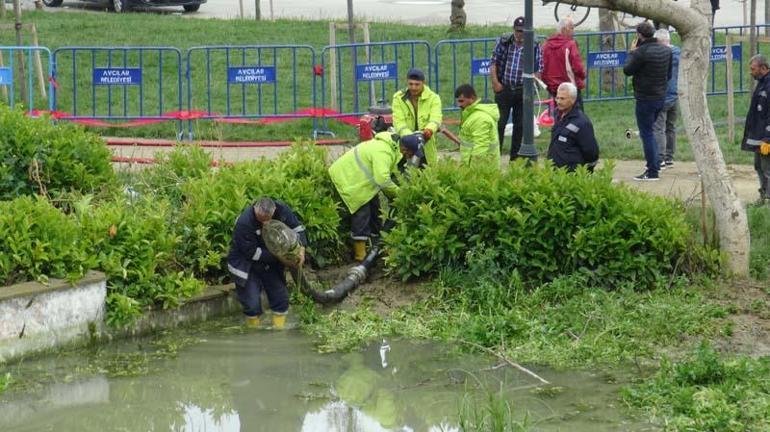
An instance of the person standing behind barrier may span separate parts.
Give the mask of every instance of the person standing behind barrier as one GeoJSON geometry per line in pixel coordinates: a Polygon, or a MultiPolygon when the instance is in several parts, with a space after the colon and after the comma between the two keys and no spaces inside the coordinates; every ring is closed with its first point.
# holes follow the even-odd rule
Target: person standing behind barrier
{"type": "Polygon", "coordinates": [[[498,143],[498,135],[497,126],[499,118],[499,111],[496,105],[488,103],[483,103],[479,100],[475,90],[470,84],[463,84],[456,89],[455,94],[456,104],[462,109],[459,136],[455,137],[451,133],[447,132],[451,139],[460,145],[461,161],[462,165],[481,164],[493,164],[498,167],[500,166],[500,147],[498,143]]]}
{"type": "Polygon", "coordinates": [[[678,112],[678,71],[680,55],[680,48],[671,44],[669,31],[665,29],[660,29],[655,32],[654,37],[662,44],[670,48],[672,53],[671,62],[671,76],[667,85],[667,91],[663,107],[654,124],[654,133],[657,144],[661,170],[674,165],[674,156],[676,145],[676,124],[678,112]]]}
{"type": "Polygon", "coordinates": [[[633,178],[638,181],[659,181],[659,166],[658,147],[653,130],[653,126],[664,105],[669,81],[672,71],[672,51],[667,47],[658,43],[654,36],[655,31],[652,24],[646,21],[636,25],[637,40],[633,43],[623,70],[626,76],[632,76],[635,100],[635,113],[640,136],[646,161],[646,171],[633,178]]]}
{"type": "Polygon", "coordinates": [[[585,88],[586,69],[583,65],[578,45],[573,38],[574,30],[574,25],[571,17],[567,17],[560,20],[558,24],[558,32],[547,39],[543,46],[543,61],[542,78],[551,96],[555,97],[559,85],[565,82],[572,82],[578,90],[576,108],[582,110],[583,108],[581,91],[585,88]]]}
{"type": "Polygon", "coordinates": [[[741,143],[741,150],[754,152],[754,165],[758,178],[760,187],[758,204],[770,204],[770,67],[766,58],[759,54],[752,57],[749,63],[751,76],[757,81],[750,103],[749,110],[746,116],[744,134],[741,143]]]}
{"type": "MultiPolygon", "coordinates": [[[[490,68],[490,77],[495,95],[495,101],[499,109],[498,132],[498,140],[501,149],[504,142],[504,132],[510,116],[513,124],[510,153],[510,161],[516,160],[523,136],[523,38],[525,21],[524,17],[519,17],[514,20],[512,35],[506,34],[500,37],[497,42],[492,54],[490,68]]],[[[535,74],[537,77],[542,69],[542,57],[539,45],[535,43],[535,74]]]]}
{"type": "Polygon", "coordinates": [[[592,123],[585,113],[576,107],[577,96],[578,92],[576,86],[571,83],[562,83],[558,88],[555,100],[558,112],[556,121],[551,132],[551,139],[548,151],[548,159],[553,161],[555,167],[564,168],[573,172],[579,165],[585,165],[592,173],[599,156],[599,150],[592,123]]]}
{"type": "Polygon", "coordinates": [[[396,92],[393,97],[392,106],[393,126],[397,134],[403,137],[417,131],[421,131],[425,141],[424,160],[428,164],[437,163],[438,157],[436,133],[440,128],[442,121],[442,105],[439,95],[433,92],[425,83],[425,74],[419,69],[413,68],[407,72],[407,88],[396,92]]]}

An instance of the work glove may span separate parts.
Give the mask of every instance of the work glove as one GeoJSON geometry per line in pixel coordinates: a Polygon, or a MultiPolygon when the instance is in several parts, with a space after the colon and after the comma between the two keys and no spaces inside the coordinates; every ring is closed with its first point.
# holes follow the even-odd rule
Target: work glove
{"type": "Polygon", "coordinates": [[[430,129],[427,128],[422,131],[422,133],[423,137],[426,142],[432,137],[433,133],[434,132],[430,129]]]}
{"type": "Polygon", "coordinates": [[[762,143],[759,148],[759,151],[760,155],[765,156],[766,156],[770,155],[770,143],[762,143]]]}

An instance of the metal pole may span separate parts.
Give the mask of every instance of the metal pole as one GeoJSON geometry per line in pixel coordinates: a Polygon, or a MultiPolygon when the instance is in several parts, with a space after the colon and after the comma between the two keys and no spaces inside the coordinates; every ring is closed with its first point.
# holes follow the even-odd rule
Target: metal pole
{"type": "Polygon", "coordinates": [[[349,37],[349,43],[355,43],[355,31],[353,19],[354,14],[353,13],[353,0],[347,0],[348,27],[349,37]]]}
{"type": "Polygon", "coordinates": [[[538,155],[537,150],[534,144],[534,127],[533,123],[534,113],[533,89],[534,57],[534,41],[533,18],[533,0],[525,0],[525,17],[524,40],[523,67],[523,113],[522,117],[523,121],[523,130],[522,143],[518,155],[529,158],[530,162],[536,161],[538,155]]]}
{"type": "Polygon", "coordinates": [[[757,42],[756,14],[756,0],[751,0],[750,5],[750,43],[749,52],[750,58],[756,54],[757,42]]]}

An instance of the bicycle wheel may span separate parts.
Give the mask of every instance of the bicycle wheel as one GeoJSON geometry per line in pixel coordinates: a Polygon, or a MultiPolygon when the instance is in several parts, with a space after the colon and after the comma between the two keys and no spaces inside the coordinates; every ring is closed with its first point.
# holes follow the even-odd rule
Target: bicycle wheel
{"type": "Polygon", "coordinates": [[[563,18],[570,16],[572,17],[574,26],[576,27],[583,23],[589,16],[591,8],[587,7],[570,4],[564,4],[560,2],[557,2],[554,8],[554,17],[557,23],[563,18]]]}

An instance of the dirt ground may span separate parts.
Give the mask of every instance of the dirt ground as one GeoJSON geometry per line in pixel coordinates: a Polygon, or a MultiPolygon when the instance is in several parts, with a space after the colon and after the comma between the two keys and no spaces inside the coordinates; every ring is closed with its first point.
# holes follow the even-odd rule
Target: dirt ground
{"type": "MultiPolygon", "coordinates": [[[[632,178],[644,171],[644,161],[615,161],[614,179],[618,182],[627,183],[639,189],[650,193],[694,201],[698,201],[700,197],[700,180],[694,162],[678,162],[672,167],[661,172],[661,182],[635,182],[632,178]]],[[[232,162],[256,159],[263,157],[272,158],[284,151],[289,147],[262,147],[250,148],[228,147],[206,147],[214,159],[232,162]]],[[[756,200],[758,185],[755,171],[751,165],[733,165],[728,168],[740,199],[745,202],[750,202],[756,200]]],[[[171,151],[172,147],[150,147],[123,145],[110,147],[115,156],[131,158],[153,158],[157,152],[164,152],[171,151]]],[[[329,145],[329,149],[331,158],[336,158],[347,150],[350,146],[338,145],[329,145]]],[[[447,157],[458,157],[457,152],[441,152],[447,157]]],[[[120,163],[119,166],[127,167],[132,164],[120,163]]],[[[503,163],[507,163],[507,157],[503,157],[503,163]]]]}

